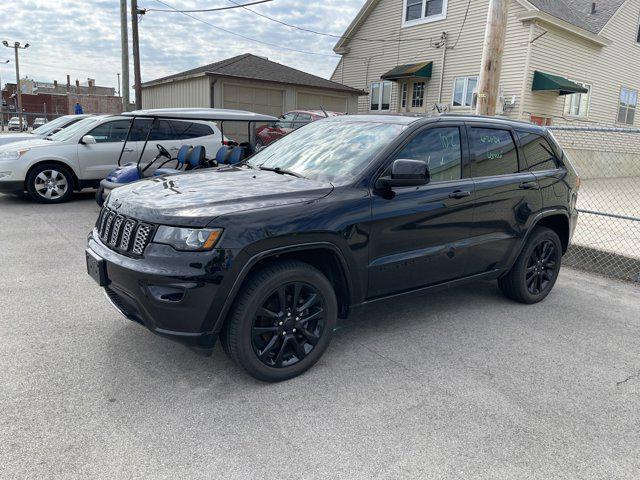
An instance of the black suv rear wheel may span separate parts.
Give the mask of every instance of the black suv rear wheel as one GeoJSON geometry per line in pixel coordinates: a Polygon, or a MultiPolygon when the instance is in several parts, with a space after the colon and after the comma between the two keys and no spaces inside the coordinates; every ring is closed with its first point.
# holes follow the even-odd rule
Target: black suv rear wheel
{"type": "Polygon", "coordinates": [[[507,297],[522,303],[531,304],[542,301],[551,291],[557,279],[560,270],[562,257],[562,247],[559,237],[554,231],[544,227],[536,227],[529,238],[514,265],[506,275],[498,280],[498,284],[501,290],[507,297]]]}
{"type": "Polygon", "coordinates": [[[230,357],[257,379],[271,382],[282,381],[299,375],[316,363],[328,346],[337,317],[337,300],[332,285],[322,273],[312,266],[303,262],[288,260],[270,265],[252,276],[243,286],[238,298],[221,334],[223,347],[230,357]]]}

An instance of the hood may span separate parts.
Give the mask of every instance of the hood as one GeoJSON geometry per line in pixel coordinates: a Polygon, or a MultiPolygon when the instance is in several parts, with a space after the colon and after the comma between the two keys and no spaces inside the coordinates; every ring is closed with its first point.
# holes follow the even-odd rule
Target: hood
{"type": "Polygon", "coordinates": [[[8,134],[4,135],[0,135],[0,146],[11,143],[23,141],[27,141],[35,139],[42,138],[40,136],[25,132],[25,133],[8,134]]]}
{"type": "Polygon", "coordinates": [[[217,169],[210,169],[175,175],[157,177],[137,182],[113,190],[109,197],[108,206],[124,215],[153,223],[189,227],[204,227],[217,217],[226,214],[255,209],[273,207],[313,201],[329,194],[333,188],[331,184],[245,167],[224,167],[217,169]]]}
{"type": "Polygon", "coordinates": [[[43,139],[33,135],[29,134],[26,140],[23,138],[18,138],[12,142],[8,143],[4,143],[4,136],[0,136],[0,152],[16,150],[26,148],[34,148],[44,146],[50,146],[56,143],[52,141],[43,139]]]}

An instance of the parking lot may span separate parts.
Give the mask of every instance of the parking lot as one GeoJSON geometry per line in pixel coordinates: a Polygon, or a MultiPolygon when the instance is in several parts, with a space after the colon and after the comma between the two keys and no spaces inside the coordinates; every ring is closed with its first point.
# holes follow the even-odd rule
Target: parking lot
{"type": "Polygon", "coordinates": [[[5,478],[396,478],[638,478],[640,474],[640,288],[565,268],[552,294],[543,303],[527,307],[502,298],[493,282],[420,297],[381,303],[358,313],[338,330],[327,353],[309,373],[281,384],[264,384],[252,379],[227,359],[219,347],[210,359],[156,336],[119,316],[85,272],[84,241],[99,212],[90,192],[65,205],[41,206],[24,199],[0,195],[0,413],[0,477],[5,478]]]}

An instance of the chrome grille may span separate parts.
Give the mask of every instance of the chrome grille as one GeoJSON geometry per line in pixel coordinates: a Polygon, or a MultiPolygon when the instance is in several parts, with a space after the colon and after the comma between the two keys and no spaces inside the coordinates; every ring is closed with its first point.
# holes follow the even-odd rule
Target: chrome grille
{"type": "Polygon", "coordinates": [[[121,215],[117,215],[113,223],[113,227],[110,234],[109,245],[116,246],[120,232],[124,219],[121,215]]]}
{"type": "Polygon", "coordinates": [[[131,237],[133,230],[136,225],[135,221],[129,219],[125,223],[122,234],[120,244],[120,248],[123,250],[128,251],[130,244],[131,237]]]}
{"type": "Polygon", "coordinates": [[[142,255],[147,244],[148,244],[149,238],[151,231],[152,226],[145,224],[140,224],[138,227],[133,245],[132,252],[137,255],[142,255]]]}
{"type": "Polygon", "coordinates": [[[96,223],[96,229],[98,236],[105,245],[114,250],[134,256],[141,256],[150,242],[152,238],[155,228],[152,224],[140,223],[133,219],[119,214],[105,207],[101,212],[96,223]]]}

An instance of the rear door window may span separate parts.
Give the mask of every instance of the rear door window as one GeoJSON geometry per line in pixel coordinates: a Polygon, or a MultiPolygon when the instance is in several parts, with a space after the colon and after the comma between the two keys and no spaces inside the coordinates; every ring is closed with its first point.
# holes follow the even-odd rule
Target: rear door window
{"type": "Polygon", "coordinates": [[[179,121],[170,121],[174,134],[174,140],[182,140],[203,137],[211,135],[215,132],[211,126],[205,124],[179,121]]]}
{"type": "Polygon", "coordinates": [[[519,170],[518,158],[516,146],[510,130],[476,127],[469,127],[469,147],[472,161],[474,162],[474,177],[480,177],[502,175],[517,173],[519,170]]]}
{"type": "Polygon", "coordinates": [[[557,164],[553,150],[548,141],[543,137],[534,133],[518,131],[517,132],[529,171],[531,172],[549,170],[557,168],[557,164]]]}
{"type": "Polygon", "coordinates": [[[461,178],[461,139],[459,127],[438,127],[424,130],[416,135],[401,151],[395,158],[402,159],[421,160],[428,166],[432,182],[456,180],[461,178]]]}

